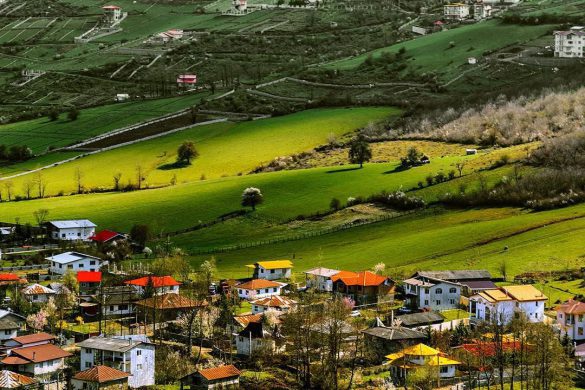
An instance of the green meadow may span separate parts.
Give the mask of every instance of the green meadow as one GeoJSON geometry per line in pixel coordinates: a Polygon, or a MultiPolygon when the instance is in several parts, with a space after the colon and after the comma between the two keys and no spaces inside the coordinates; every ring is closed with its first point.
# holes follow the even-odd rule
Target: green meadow
{"type": "MultiPolygon", "coordinates": [[[[168,185],[174,176],[178,183],[200,180],[202,178],[211,179],[247,173],[263,163],[268,163],[276,157],[289,155],[310,150],[319,144],[325,144],[330,134],[339,137],[366,125],[372,121],[378,121],[398,115],[400,111],[392,108],[356,108],[352,109],[319,109],[304,111],[300,113],[268,119],[236,123],[229,122],[198,126],[162,137],[84,157],[59,166],[44,170],[42,175],[48,184],[47,194],[55,194],[61,191],[68,193],[76,189],[76,172],[80,171],[83,177],[82,181],[85,188],[113,188],[112,176],[117,173],[122,173],[122,184],[129,182],[136,183],[136,167],[141,166],[146,180],[144,184],[153,186],[168,185]],[[175,169],[177,147],[186,140],[194,141],[200,156],[189,166],[175,169]]],[[[16,188],[22,188],[22,183],[32,179],[28,175],[13,179],[16,188]]]]}

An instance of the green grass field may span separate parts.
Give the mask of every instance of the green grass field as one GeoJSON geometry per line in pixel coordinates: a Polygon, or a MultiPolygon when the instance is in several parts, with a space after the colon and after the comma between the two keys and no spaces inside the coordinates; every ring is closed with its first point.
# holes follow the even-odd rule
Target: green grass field
{"type": "Polygon", "coordinates": [[[553,26],[548,25],[528,26],[522,26],[503,24],[495,20],[491,20],[432,34],[392,45],[386,48],[382,48],[345,60],[325,65],[329,68],[344,70],[354,69],[361,65],[370,54],[378,58],[383,52],[396,53],[402,48],[406,49],[405,55],[410,58],[407,61],[409,69],[422,73],[432,71],[448,76],[456,76],[457,68],[467,63],[467,57],[481,57],[484,52],[503,48],[517,43],[534,39],[551,30],[553,26]]]}
{"type": "Polygon", "coordinates": [[[33,120],[17,122],[0,126],[0,143],[7,145],[26,145],[32,149],[34,153],[43,153],[50,147],[62,147],[109,131],[187,108],[198,102],[209,93],[201,93],[172,98],[142,101],[136,101],[109,105],[81,110],[78,119],[74,121],[66,120],[66,114],[62,114],[59,120],[52,122],[46,117],[33,120]]]}
{"type": "MultiPolygon", "coordinates": [[[[110,189],[113,185],[112,176],[118,172],[122,173],[122,184],[129,181],[136,182],[136,166],[141,165],[147,177],[146,184],[157,186],[168,184],[175,174],[179,183],[200,180],[202,175],[208,179],[247,173],[261,164],[269,162],[276,157],[289,155],[309,150],[318,145],[326,143],[329,135],[341,136],[366,125],[371,121],[378,121],[398,114],[399,110],[388,108],[357,108],[355,109],[333,109],[311,110],[291,115],[262,120],[236,123],[223,123],[194,127],[190,129],[159,138],[85,157],[66,164],[43,171],[43,175],[49,184],[48,193],[54,194],[60,191],[71,192],[76,188],[75,173],[79,168],[83,174],[83,183],[86,188],[104,187],[110,189]],[[185,139],[194,141],[200,155],[189,167],[172,169],[157,169],[176,162],[176,149],[185,139]]],[[[24,176],[14,179],[16,189],[21,187],[21,183],[31,178],[24,176]]]]}

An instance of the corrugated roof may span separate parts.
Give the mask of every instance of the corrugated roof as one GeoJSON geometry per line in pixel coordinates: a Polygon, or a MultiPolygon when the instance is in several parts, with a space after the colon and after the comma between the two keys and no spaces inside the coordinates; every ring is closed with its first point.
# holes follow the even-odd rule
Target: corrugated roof
{"type": "Polygon", "coordinates": [[[376,327],[364,330],[363,333],[376,337],[391,341],[400,340],[425,339],[426,335],[419,331],[403,327],[376,327]]]}
{"type": "Polygon", "coordinates": [[[124,339],[112,338],[97,336],[99,337],[93,337],[76,344],[80,347],[94,349],[117,352],[124,352],[128,351],[141,344],[143,344],[139,341],[124,339]]]}
{"type": "Polygon", "coordinates": [[[38,333],[30,334],[28,335],[18,336],[11,339],[11,340],[15,341],[20,344],[23,345],[45,341],[51,341],[55,339],[55,336],[52,335],[44,332],[40,332],[38,333]]]}
{"type": "Polygon", "coordinates": [[[316,276],[329,277],[329,278],[339,273],[340,271],[338,270],[325,268],[323,267],[318,267],[305,272],[303,273],[316,276]]]}
{"type": "Polygon", "coordinates": [[[61,264],[67,264],[76,261],[87,259],[102,261],[100,258],[93,256],[85,254],[78,252],[71,251],[67,252],[52,256],[46,258],[46,260],[54,262],[61,264]]]}
{"type": "Polygon", "coordinates": [[[80,372],[74,375],[72,379],[76,379],[89,382],[93,382],[102,383],[119,380],[130,376],[130,374],[126,372],[110,367],[102,365],[98,365],[86,370],[80,372]]]}
{"type": "Polygon", "coordinates": [[[266,288],[280,287],[283,286],[279,283],[263,279],[255,279],[235,286],[239,289],[256,290],[266,288]]]}
{"type": "Polygon", "coordinates": [[[447,270],[445,271],[420,271],[415,274],[415,277],[420,276],[435,279],[439,279],[449,281],[476,280],[491,280],[491,275],[489,271],[485,270],[447,270]]]}
{"type": "Polygon", "coordinates": [[[167,287],[178,286],[182,284],[177,281],[171,276],[146,276],[144,277],[123,282],[126,283],[124,284],[146,287],[150,282],[154,288],[167,287]]]}
{"type": "Polygon", "coordinates": [[[482,280],[475,280],[471,281],[465,281],[461,282],[461,284],[466,286],[473,290],[475,290],[496,289],[497,287],[494,282],[490,281],[482,280]]]}
{"type": "Polygon", "coordinates": [[[297,302],[293,300],[283,296],[275,295],[271,296],[257,299],[250,302],[253,305],[263,306],[270,307],[290,307],[296,305],[297,302]]]}
{"type": "Polygon", "coordinates": [[[4,317],[0,318],[0,330],[9,330],[20,329],[21,325],[21,324],[7,317],[4,317]]]}
{"type": "Polygon", "coordinates": [[[403,326],[417,326],[426,325],[444,322],[444,317],[437,312],[430,311],[428,312],[424,312],[408,314],[398,316],[395,318],[399,320],[403,326]]]}
{"type": "Polygon", "coordinates": [[[12,349],[11,352],[12,355],[16,355],[29,361],[30,362],[36,363],[68,357],[73,355],[70,353],[65,351],[53,344],[43,344],[34,346],[12,349]]]}
{"type": "Polygon", "coordinates": [[[9,389],[18,388],[31,385],[37,382],[35,379],[30,377],[6,370],[0,370],[0,388],[5,389],[9,389]]]}
{"type": "Polygon", "coordinates": [[[199,374],[209,381],[214,380],[231,378],[236,376],[240,376],[241,372],[233,365],[227,365],[225,366],[216,367],[212,368],[204,369],[197,370],[199,374]]]}
{"type": "Polygon", "coordinates": [[[265,269],[272,269],[291,268],[293,267],[293,263],[289,260],[274,260],[270,261],[261,261],[257,262],[252,265],[248,266],[254,267],[257,265],[262,267],[265,269]]]}
{"type": "Polygon", "coordinates": [[[531,285],[515,285],[511,286],[500,287],[504,290],[515,299],[520,302],[527,301],[543,301],[548,299],[543,293],[531,285]]]}
{"type": "Polygon", "coordinates": [[[90,221],[86,219],[81,219],[79,220],[65,220],[49,221],[48,223],[60,229],[73,228],[87,228],[96,227],[97,225],[90,221]]]}
{"type": "Polygon", "coordinates": [[[249,323],[255,322],[259,323],[262,320],[263,314],[261,313],[257,314],[251,314],[235,316],[233,317],[235,321],[243,327],[245,328],[249,323]]]}
{"type": "Polygon", "coordinates": [[[117,232],[110,230],[106,229],[96,233],[90,237],[90,240],[96,242],[104,243],[109,241],[117,237],[125,238],[123,237],[125,236],[117,232]]]}
{"type": "Polygon", "coordinates": [[[51,294],[55,294],[57,293],[53,290],[47,287],[43,286],[39,284],[32,284],[32,285],[25,287],[22,291],[23,294],[28,295],[32,295],[51,294]]]}
{"type": "Polygon", "coordinates": [[[144,307],[160,309],[162,310],[169,309],[175,309],[173,310],[201,307],[207,306],[208,305],[207,301],[196,301],[180,295],[176,293],[168,293],[163,295],[155,296],[135,302],[136,305],[144,307]]]}
{"type": "Polygon", "coordinates": [[[415,278],[411,278],[403,281],[403,283],[417,286],[424,287],[431,287],[435,285],[434,283],[431,283],[427,281],[421,280],[415,278]]]}

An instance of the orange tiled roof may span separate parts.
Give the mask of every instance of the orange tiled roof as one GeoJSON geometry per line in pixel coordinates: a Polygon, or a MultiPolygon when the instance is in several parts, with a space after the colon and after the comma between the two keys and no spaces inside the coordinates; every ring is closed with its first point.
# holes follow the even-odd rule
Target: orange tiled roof
{"type": "Polygon", "coordinates": [[[40,342],[43,341],[51,341],[55,339],[55,336],[52,335],[44,332],[40,332],[40,333],[29,334],[29,335],[18,336],[11,339],[17,342],[22,345],[40,342]]]}
{"type": "Polygon", "coordinates": [[[259,313],[260,314],[250,314],[244,315],[234,316],[234,321],[235,321],[243,327],[246,327],[249,323],[254,322],[258,323],[261,322],[263,314],[259,313]]]}
{"type": "Polygon", "coordinates": [[[227,366],[213,367],[215,368],[204,369],[198,370],[199,374],[209,381],[213,380],[229,378],[234,376],[238,376],[242,373],[233,365],[225,365],[227,366]]]}
{"type": "Polygon", "coordinates": [[[84,381],[102,383],[126,378],[131,375],[126,372],[117,369],[102,365],[98,365],[86,370],[79,372],[72,378],[84,381]]]}
{"type": "Polygon", "coordinates": [[[341,271],[335,275],[331,277],[331,280],[334,282],[344,277],[354,277],[358,275],[356,272],[350,271],[341,271]]]}
{"type": "Polygon", "coordinates": [[[295,305],[297,302],[286,297],[273,295],[269,297],[261,298],[251,301],[251,304],[256,305],[270,307],[289,307],[295,305]]]}
{"type": "Polygon", "coordinates": [[[31,362],[37,363],[72,356],[71,353],[65,351],[53,344],[44,344],[35,346],[18,348],[12,350],[12,354],[18,356],[27,360],[31,362]]]}
{"type": "Polygon", "coordinates": [[[568,314],[584,314],[585,312],[585,303],[578,301],[576,301],[571,299],[569,300],[563,304],[559,305],[556,309],[557,311],[561,311],[568,314]]]}
{"type": "Polygon", "coordinates": [[[242,289],[253,290],[276,287],[281,287],[281,284],[263,279],[256,279],[237,285],[236,288],[242,289]]]}
{"type": "Polygon", "coordinates": [[[358,273],[354,276],[343,276],[339,279],[347,286],[378,286],[386,281],[388,277],[377,275],[369,271],[363,271],[358,273]]]}

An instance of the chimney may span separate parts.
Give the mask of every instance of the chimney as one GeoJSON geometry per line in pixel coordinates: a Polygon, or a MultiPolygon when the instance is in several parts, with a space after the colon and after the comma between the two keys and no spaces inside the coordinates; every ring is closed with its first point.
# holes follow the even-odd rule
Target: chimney
{"type": "Polygon", "coordinates": [[[34,360],[32,361],[36,360],[36,352],[33,352],[32,360],[34,360]]]}

